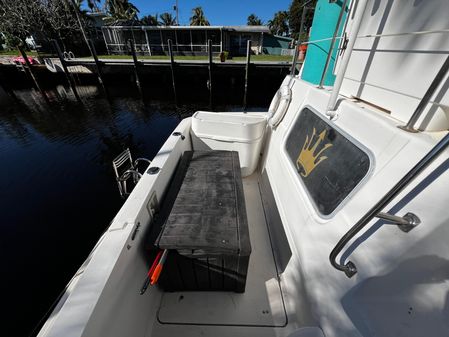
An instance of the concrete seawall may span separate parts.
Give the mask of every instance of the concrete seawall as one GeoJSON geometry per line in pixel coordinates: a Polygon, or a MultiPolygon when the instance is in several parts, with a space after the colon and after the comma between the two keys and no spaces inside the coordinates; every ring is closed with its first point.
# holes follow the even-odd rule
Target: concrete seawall
{"type": "MultiPolygon", "coordinates": [[[[284,78],[290,72],[291,62],[253,62],[249,65],[248,92],[248,99],[249,103],[268,104],[284,78]]],[[[173,67],[177,94],[179,100],[189,102],[209,100],[209,72],[207,60],[183,61],[174,62],[173,67]]],[[[246,62],[227,61],[223,63],[214,61],[211,68],[212,86],[212,95],[214,103],[241,103],[244,95],[246,62]]],[[[170,60],[143,60],[138,63],[138,74],[140,82],[148,98],[163,99],[171,99],[173,95],[173,83],[170,60]]],[[[100,60],[101,73],[105,86],[126,86],[128,90],[133,87],[137,90],[133,60],[100,60]]],[[[67,65],[77,85],[87,85],[98,84],[95,61],[87,59],[67,60],[67,65]]],[[[33,86],[31,82],[24,71],[13,65],[0,65],[0,85],[7,90],[11,90],[33,86]]],[[[52,58],[54,72],[48,70],[44,64],[33,67],[37,78],[43,88],[49,88],[58,85],[68,85],[59,60],[52,58]]]]}

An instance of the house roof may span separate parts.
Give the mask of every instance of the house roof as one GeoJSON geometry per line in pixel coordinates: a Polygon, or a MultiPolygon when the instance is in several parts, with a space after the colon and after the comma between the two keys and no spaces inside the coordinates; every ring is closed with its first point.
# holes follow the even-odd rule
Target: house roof
{"type": "Polygon", "coordinates": [[[131,26],[122,26],[110,25],[112,26],[105,26],[109,28],[124,29],[133,29],[140,28],[144,30],[223,30],[239,32],[256,33],[270,33],[269,27],[265,26],[205,26],[141,26],[137,25],[131,26]]]}

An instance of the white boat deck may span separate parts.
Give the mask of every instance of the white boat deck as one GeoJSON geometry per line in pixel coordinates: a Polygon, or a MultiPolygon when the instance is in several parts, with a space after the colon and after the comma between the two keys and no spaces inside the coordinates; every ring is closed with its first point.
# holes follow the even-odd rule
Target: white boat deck
{"type": "Polygon", "coordinates": [[[214,335],[218,336],[223,334],[228,335],[238,327],[238,331],[245,334],[244,330],[239,330],[243,327],[251,328],[260,327],[260,333],[264,335],[276,335],[272,327],[283,327],[288,323],[275,263],[260,192],[257,173],[248,177],[243,179],[243,183],[252,249],[249,265],[247,282],[245,293],[241,294],[230,292],[176,292],[163,294],[158,313],[158,320],[153,327],[149,327],[147,336],[163,336],[181,334],[185,336],[192,335],[196,336],[214,326],[214,335]],[[224,327],[217,330],[217,326],[224,327]]]}

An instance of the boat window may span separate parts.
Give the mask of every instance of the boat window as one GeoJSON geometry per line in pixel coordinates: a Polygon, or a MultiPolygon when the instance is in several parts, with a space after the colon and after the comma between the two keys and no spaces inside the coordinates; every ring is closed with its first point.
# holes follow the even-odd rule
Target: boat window
{"type": "Polygon", "coordinates": [[[370,167],[370,159],[367,153],[340,132],[328,121],[323,119],[306,107],[298,117],[286,141],[286,151],[309,195],[317,209],[321,214],[326,216],[331,214],[355,188],[368,172],[370,167]]]}

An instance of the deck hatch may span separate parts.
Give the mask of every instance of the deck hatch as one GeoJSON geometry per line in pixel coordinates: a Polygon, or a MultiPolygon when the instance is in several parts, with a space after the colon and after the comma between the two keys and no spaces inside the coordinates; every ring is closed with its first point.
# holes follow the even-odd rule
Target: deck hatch
{"type": "Polygon", "coordinates": [[[354,189],[368,173],[370,166],[370,156],[351,140],[336,129],[334,125],[320,117],[308,108],[304,108],[292,128],[286,142],[286,151],[297,172],[299,178],[302,182],[318,211],[323,215],[327,216],[331,214],[354,189]]]}

